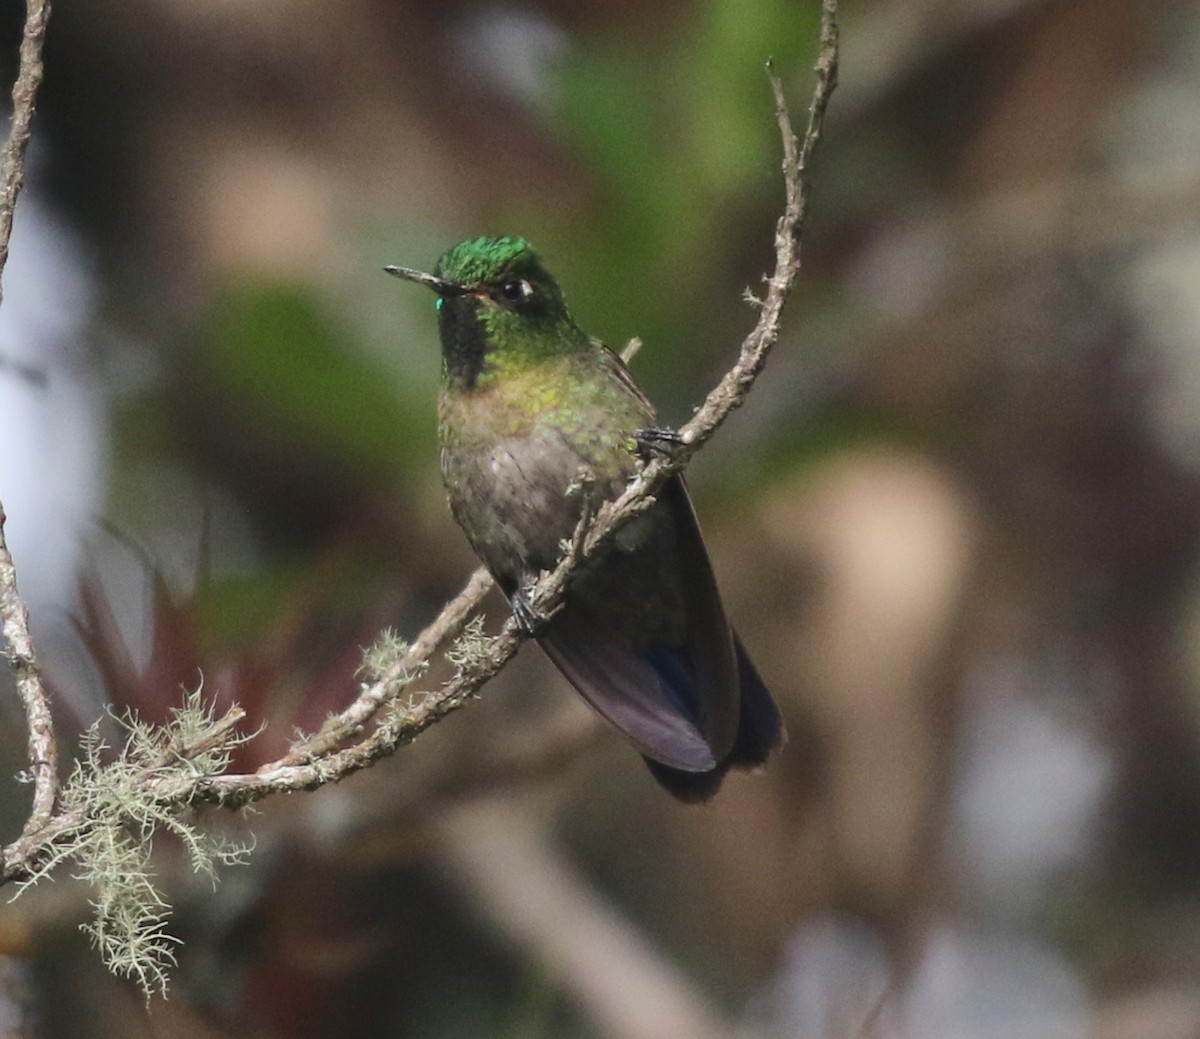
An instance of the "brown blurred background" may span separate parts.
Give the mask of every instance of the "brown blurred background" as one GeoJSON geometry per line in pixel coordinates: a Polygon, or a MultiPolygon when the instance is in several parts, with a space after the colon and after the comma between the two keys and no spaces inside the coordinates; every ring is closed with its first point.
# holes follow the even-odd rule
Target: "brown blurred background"
{"type": "MultiPolygon", "coordinates": [[[[731,615],[785,711],[792,739],[764,775],[735,777],[706,809],[677,807],[531,648],[472,705],[365,775],[208,824],[257,836],[253,861],[210,891],[163,841],[158,851],[182,946],[170,1001],[151,1003],[106,974],[78,931],[88,893],[68,878],[0,909],[0,1034],[18,1036],[815,1037],[1183,1039],[1200,1035],[1200,569],[1200,6],[1115,0],[877,0],[846,5],[841,80],[818,161],[801,278],[777,352],[754,393],[688,473],[731,615]]],[[[442,501],[432,423],[439,358],[430,300],[383,275],[387,262],[426,267],[459,238],[508,231],[535,241],[585,327],[614,344],[644,339],[633,369],[668,421],[682,421],[731,360],[754,315],[739,299],[767,267],[783,192],[764,59],[774,57],[799,117],[810,93],[819,12],[809,0],[390,2],[386,0],[92,0],[54,10],[30,188],[21,201],[0,319],[0,491],[66,745],[110,705],[159,719],[197,679],[268,726],[238,765],[264,760],[350,699],[360,651],[385,624],[413,634],[461,584],[474,563],[442,501]]],[[[23,767],[21,714],[4,695],[0,773],[23,767]]],[[[28,792],[13,780],[0,787],[3,832],[18,831],[28,792]]],[[[3,5],[9,75],[22,11],[3,5]]]]}

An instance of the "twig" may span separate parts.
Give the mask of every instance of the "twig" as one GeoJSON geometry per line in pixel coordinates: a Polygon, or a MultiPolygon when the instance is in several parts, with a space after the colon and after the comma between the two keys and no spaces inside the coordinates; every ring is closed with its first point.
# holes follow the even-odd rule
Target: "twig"
{"type": "MultiPolygon", "coordinates": [[[[733,410],[741,406],[779,336],[782,311],[800,269],[800,249],[811,187],[808,175],[813,155],[821,138],[828,101],[837,83],[838,31],[836,20],[836,0],[825,0],[823,7],[821,49],[816,68],[818,80],[810,107],[806,130],[799,148],[791,125],[782,85],[768,63],[768,72],[775,99],[776,115],[783,141],[783,166],[786,196],[784,212],[779,221],[775,241],[776,263],[756,325],[744,341],[738,359],[690,420],[679,432],[685,444],[668,462],[660,460],[655,464],[673,470],[689,459],[705,443],[733,410]]],[[[654,464],[645,468],[640,478],[660,486],[661,482],[654,464]]],[[[636,480],[621,498],[631,497],[636,487],[636,480]]]]}
{"type": "Polygon", "coordinates": [[[259,773],[283,767],[291,767],[320,759],[362,730],[404,685],[408,676],[420,673],[439,646],[458,635],[472,615],[476,612],[494,583],[486,569],[481,567],[475,571],[462,591],[444,607],[435,621],[425,628],[401,659],[391,665],[386,674],[365,685],[356,699],[343,711],[327,720],[320,731],[278,760],[260,769],[259,773]]]}
{"type": "Polygon", "coordinates": [[[9,134],[0,156],[3,180],[0,196],[0,276],[7,262],[16,202],[24,181],[24,157],[31,135],[36,96],[43,77],[42,51],[50,10],[50,0],[29,0],[19,55],[19,72],[12,91],[13,113],[9,134]]]}
{"type": "MultiPolygon", "coordinates": [[[[252,773],[199,777],[185,799],[194,803],[213,802],[238,807],[276,793],[312,788],[347,777],[409,741],[464,704],[513,657],[525,638],[512,618],[455,677],[434,692],[410,693],[411,676],[424,670],[438,646],[461,631],[490,588],[490,578],[480,570],[416,641],[384,674],[364,684],[356,700],[301,746],[252,773]],[[362,730],[373,721],[374,727],[363,737],[362,730]]],[[[539,612],[550,613],[561,603],[571,574],[604,540],[650,504],[656,491],[683,466],[734,409],[741,405],[778,337],[783,306],[799,271],[799,247],[810,189],[806,173],[821,134],[828,100],[836,84],[838,45],[836,0],[823,0],[821,41],[816,83],[803,142],[796,142],[780,81],[768,67],[783,144],[783,168],[786,191],[785,209],[775,232],[776,261],[756,325],[743,343],[737,362],[680,432],[685,441],[670,458],[655,458],[642,468],[621,496],[581,523],[563,560],[531,589],[531,603],[539,612]]],[[[52,821],[44,830],[41,851],[28,839],[6,848],[0,882],[33,865],[65,832],[52,821]]]]}
{"type": "Polygon", "coordinates": [[[31,811],[23,833],[28,834],[41,829],[51,818],[57,795],[57,750],[49,706],[37,667],[34,647],[29,633],[27,609],[18,592],[15,568],[3,532],[5,516],[0,505],[0,620],[7,649],[6,656],[15,677],[17,690],[25,711],[28,729],[28,755],[34,790],[31,811]]]}
{"type": "MultiPolygon", "coordinates": [[[[18,590],[16,571],[4,536],[5,512],[0,503],[0,615],[8,658],[27,717],[29,764],[34,783],[32,807],[22,836],[38,831],[51,819],[57,796],[57,751],[50,708],[37,666],[33,643],[29,631],[27,610],[18,590]]],[[[20,51],[19,72],[12,91],[13,115],[8,137],[1,153],[3,183],[0,192],[0,280],[7,261],[16,202],[24,181],[24,157],[31,133],[36,94],[43,75],[42,50],[50,8],[49,0],[29,0],[20,51]]]]}

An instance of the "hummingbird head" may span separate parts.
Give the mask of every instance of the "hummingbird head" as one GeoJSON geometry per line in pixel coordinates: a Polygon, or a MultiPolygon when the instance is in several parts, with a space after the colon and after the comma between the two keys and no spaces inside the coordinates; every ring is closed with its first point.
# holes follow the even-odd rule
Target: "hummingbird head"
{"type": "Polygon", "coordinates": [[[521,237],[481,237],[459,243],[439,258],[432,275],[405,267],[386,267],[390,274],[425,285],[438,294],[439,327],[447,378],[465,388],[474,388],[483,379],[562,352],[588,340],[570,316],[558,284],[542,264],[535,250],[521,237]]]}

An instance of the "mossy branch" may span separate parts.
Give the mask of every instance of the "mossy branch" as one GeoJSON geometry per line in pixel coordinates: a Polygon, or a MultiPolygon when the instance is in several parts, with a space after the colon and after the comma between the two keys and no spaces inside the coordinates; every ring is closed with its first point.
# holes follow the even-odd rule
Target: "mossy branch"
{"type": "Polygon", "coordinates": [[[193,871],[214,878],[216,865],[243,861],[250,847],[225,843],[195,825],[188,815],[196,781],[225,772],[234,749],[252,737],[235,729],[243,714],[238,708],[218,719],[197,690],[187,695],[166,726],[154,727],[128,715],[118,720],[126,735],[123,747],[113,755],[99,734],[99,722],[83,736],[80,757],[60,794],[58,814],[40,834],[45,842],[34,866],[22,877],[16,895],[68,862],[73,876],[91,886],[93,917],[83,927],[111,971],[134,979],[146,995],[166,991],[167,968],[174,963],[173,947],[178,941],[164,930],[172,906],[154,880],[151,853],[155,833],[170,833],[181,843],[193,871]]]}
{"type": "MultiPolygon", "coordinates": [[[[410,645],[387,634],[365,657],[358,697],[316,733],[299,739],[286,755],[247,774],[227,774],[230,750],[246,738],[235,731],[243,713],[236,708],[217,719],[193,695],[166,728],[152,729],[127,718],[128,741],[113,762],[103,763],[98,736],[85,741],[83,756],[56,803],[53,733],[31,646],[23,650],[24,612],[0,533],[0,604],[12,666],[36,683],[22,689],[30,730],[30,760],[37,780],[33,810],[23,833],[0,854],[0,884],[19,878],[25,887],[67,860],[97,891],[89,932],[113,970],[133,976],[147,993],[162,990],[174,942],[162,929],[170,907],[155,886],[148,856],[153,833],[164,830],[180,838],[195,868],[210,873],[214,864],[245,852],[216,845],[186,819],[187,810],[203,802],[240,807],[276,793],[313,788],[344,778],[397,749],[467,702],[513,658],[525,637],[511,618],[494,637],[484,634],[478,612],[492,582],[482,569],[410,645]],[[436,652],[450,642],[443,655],[457,669],[453,677],[436,689],[412,691],[436,652]]],[[[781,83],[768,65],[783,150],[785,205],[775,233],[775,263],[753,330],[744,340],[737,361],[680,432],[678,449],[648,461],[620,496],[581,522],[557,567],[529,589],[530,606],[545,616],[561,606],[571,573],[623,524],[649,506],[661,485],[684,466],[747,395],[778,338],[782,311],[800,269],[800,245],[810,192],[809,167],[823,129],[826,108],[838,75],[837,0],[823,0],[821,42],[807,127],[799,143],[793,131],[781,83]]],[[[5,256],[16,188],[0,198],[0,270],[5,256]]],[[[42,21],[32,23],[38,77],[47,3],[31,0],[42,21]]],[[[23,142],[5,148],[5,186],[12,184],[9,163],[15,164],[19,188],[23,142]]],[[[18,103],[26,104],[25,141],[37,77],[18,103]]],[[[26,49],[23,43],[20,86],[26,74],[26,49]]]]}

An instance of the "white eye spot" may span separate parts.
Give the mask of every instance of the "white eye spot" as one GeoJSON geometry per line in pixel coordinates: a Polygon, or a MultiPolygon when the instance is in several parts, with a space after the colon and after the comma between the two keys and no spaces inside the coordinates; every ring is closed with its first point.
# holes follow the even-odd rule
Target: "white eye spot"
{"type": "Polygon", "coordinates": [[[533,295],[533,288],[529,281],[524,279],[512,279],[500,285],[499,295],[502,300],[508,303],[516,304],[525,301],[533,295]]]}

